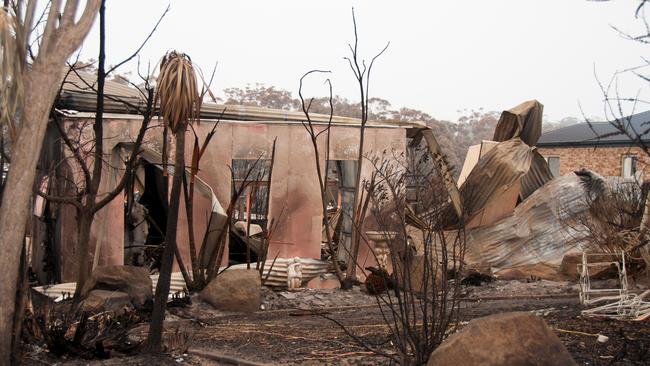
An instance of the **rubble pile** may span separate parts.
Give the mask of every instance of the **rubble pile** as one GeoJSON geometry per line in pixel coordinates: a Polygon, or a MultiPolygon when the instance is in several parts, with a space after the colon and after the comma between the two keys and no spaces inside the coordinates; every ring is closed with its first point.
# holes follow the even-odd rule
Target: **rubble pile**
{"type": "Polygon", "coordinates": [[[468,286],[463,288],[462,292],[465,297],[477,299],[491,297],[506,297],[529,296],[544,296],[574,294],[577,296],[579,285],[566,281],[553,281],[529,279],[528,281],[522,280],[499,280],[487,283],[480,286],[468,286]]]}
{"type": "Polygon", "coordinates": [[[362,290],[361,287],[355,286],[349,291],[345,291],[338,289],[303,289],[299,291],[273,291],[267,288],[263,289],[263,297],[262,304],[265,310],[292,309],[300,309],[305,310],[319,308],[361,306],[374,305],[378,302],[375,297],[362,290]]]}

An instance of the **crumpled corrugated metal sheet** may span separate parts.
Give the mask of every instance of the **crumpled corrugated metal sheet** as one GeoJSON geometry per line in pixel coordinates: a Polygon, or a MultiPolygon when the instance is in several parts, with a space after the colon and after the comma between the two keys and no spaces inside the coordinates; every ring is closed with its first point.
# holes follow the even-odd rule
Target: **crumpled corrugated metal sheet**
{"type": "Polygon", "coordinates": [[[512,109],[503,112],[495,129],[494,140],[501,142],[485,155],[481,157],[468,176],[460,189],[463,197],[463,206],[466,213],[470,218],[481,211],[487,205],[490,200],[499,199],[499,195],[515,185],[519,184],[519,196],[522,201],[526,199],[538,189],[553,179],[552,174],[545,160],[534,147],[541,133],[543,105],[534,99],[520,104],[512,109]]]}
{"type": "Polygon", "coordinates": [[[496,270],[533,264],[542,262],[552,265],[559,265],[565,253],[580,242],[579,234],[563,226],[562,222],[572,215],[583,211],[587,208],[585,199],[586,189],[577,175],[572,173],[556,178],[533,193],[515,209],[513,214],[492,225],[473,229],[466,234],[468,239],[465,260],[470,263],[488,263],[496,270]]]}
{"type": "MultiPolygon", "coordinates": [[[[195,179],[196,184],[195,187],[198,192],[206,198],[210,199],[211,203],[211,215],[208,221],[209,228],[203,242],[206,245],[204,250],[210,253],[217,246],[221,233],[225,226],[227,219],[226,213],[213,190],[202,178],[196,176],[195,179]]],[[[163,170],[163,159],[161,153],[147,146],[141,146],[140,157],[152,164],[157,168],[163,170]]],[[[126,159],[126,152],[130,153],[133,147],[132,143],[122,143],[118,144],[123,150],[123,159],[126,159]]],[[[169,174],[174,175],[174,165],[172,161],[168,161],[167,168],[169,174]]],[[[205,256],[203,259],[204,265],[208,265],[209,257],[205,256]]],[[[189,174],[188,169],[185,174],[189,174]]]]}
{"type": "Polygon", "coordinates": [[[518,137],[507,141],[499,143],[480,159],[463,184],[460,189],[463,200],[463,206],[468,218],[478,214],[492,199],[498,199],[500,195],[513,186],[519,184],[521,180],[529,171],[533,155],[533,149],[524,143],[518,137]]]}
{"type": "MultiPolygon", "coordinates": [[[[529,146],[534,147],[541,136],[543,109],[543,105],[536,100],[531,100],[522,103],[513,108],[502,113],[495,130],[493,140],[496,141],[505,141],[518,137],[529,146]]],[[[529,171],[522,180],[520,197],[523,201],[536,190],[554,178],[546,161],[538,152],[534,152],[529,171]]]]}
{"type": "Polygon", "coordinates": [[[536,100],[531,100],[522,103],[502,113],[495,130],[493,140],[500,142],[508,140],[518,136],[525,143],[530,146],[535,146],[541,135],[542,125],[543,105],[536,100]]]}
{"type": "Polygon", "coordinates": [[[522,200],[524,200],[531,195],[531,194],[554,178],[546,161],[542,155],[535,149],[533,153],[531,164],[528,172],[521,181],[521,187],[520,196],[522,200]]]}
{"type": "MultiPolygon", "coordinates": [[[[70,296],[75,293],[76,282],[67,282],[69,283],[64,283],[34,287],[33,289],[53,299],[57,302],[63,300],[65,296],[70,296]]],[[[169,298],[172,298],[177,292],[183,292],[187,290],[184,280],[180,272],[172,272],[170,283],[169,298]]],[[[154,275],[150,275],[152,282],[152,289],[155,294],[155,292],[159,276],[157,273],[154,275]]]]}
{"type": "MultiPolygon", "coordinates": [[[[267,260],[265,264],[263,279],[268,275],[268,278],[265,283],[266,286],[281,287],[287,287],[287,280],[288,264],[293,261],[293,258],[277,258],[274,265],[272,260],[267,260]]],[[[312,279],[321,275],[328,273],[330,267],[330,263],[325,261],[309,258],[300,258],[300,262],[302,266],[302,285],[304,286],[312,279]]],[[[239,264],[230,267],[234,269],[238,268],[242,269],[246,268],[247,264],[239,264]]],[[[255,263],[251,263],[251,267],[255,267],[255,263]]]]}
{"type": "Polygon", "coordinates": [[[440,173],[450,198],[452,208],[454,209],[457,217],[462,216],[463,211],[461,195],[459,190],[452,175],[448,164],[431,128],[427,127],[425,128],[419,129],[419,136],[425,140],[435,166],[440,173]]]}

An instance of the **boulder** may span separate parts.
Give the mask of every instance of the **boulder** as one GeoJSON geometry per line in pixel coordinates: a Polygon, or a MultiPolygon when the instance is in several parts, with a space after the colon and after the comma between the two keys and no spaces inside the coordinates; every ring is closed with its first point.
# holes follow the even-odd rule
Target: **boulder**
{"type": "Polygon", "coordinates": [[[140,267],[112,265],[110,266],[101,266],[96,268],[84,286],[81,292],[82,299],[85,299],[90,292],[94,290],[121,291],[128,294],[131,302],[134,306],[139,308],[144,306],[147,302],[152,301],[153,297],[152,281],[146,268],[140,267]]]}
{"type": "Polygon", "coordinates": [[[86,312],[95,313],[105,311],[110,311],[118,314],[128,308],[133,308],[128,294],[124,292],[103,290],[93,290],[88,293],[86,297],[79,305],[79,310],[86,312]]]}
{"type": "Polygon", "coordinates": [[[535,365],[577,365],[559,339],[540,317],[524,312],[498,314],[472,320],[462,330],[446,339],[432,354],[427,364],[429,366],[439,366],[478,365],[487,366],[508,365],[512,366],[535,365]]]}
{"type": "Polygon", "coordinates": [[[219,310],[241,312],[254,312],[260,310],[261,300],[261,282],[259,272],[253,269],[249,270],[245,269],[231,269],[225,271],[212,281],[201,291],[200,298],[219,310]]]}
{"type": "Polygon", "coordinates": [[[570,252],[565,254],[560,265],[559,272],[568,277],[572,279],[579,279],[578,265],[582,263],[582,252],[570,252]]]}

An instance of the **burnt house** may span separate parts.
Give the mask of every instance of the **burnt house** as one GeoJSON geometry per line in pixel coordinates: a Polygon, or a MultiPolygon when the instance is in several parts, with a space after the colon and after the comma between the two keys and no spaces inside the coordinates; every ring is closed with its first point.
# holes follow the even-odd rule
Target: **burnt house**
{"type": "MultiPolygon", "coordinates": [[[[303,125],[304,115],[300,112],[235,105],[203,104],[199,124],[194,126],[194,131],[202,141],[219,120],[216,132],[201,161],[197,196],[194,203],[194,233],[200,242],[206,229],[210,214],[222,215],[228,205],[234,188],[242,179],[241,173],[259,158],[255,195],[249,187],[236,203],[234,219],[238,221],[250,219],[252,224],[264,229],[267,217],[278,222],[268,252],[268,257],[320,259],[323,234],[322,205],[311,140],[303,125]],[[275,161],[271,177],[268,172],[274,140],[276,142],[275,161]]],[[[130,192],[121,193],[96,215],[92,228],[90,248],[93,266],[132,264],[128,249],[139,246],[151,247],[160,243],[165,222],[160,206],[162,170],[162,122],[154,118],[146,134],[136,178],[130,192]],[[148,212],[149,228],[145,234],[131,232],[137,221],[130,218],[125,205],[128,195],[135,195],[148,212]]],[[[76,275],[75,210],[72,206],[48,204],[45,200],[37,198],[34,210],[36,226],[31,232],[33,270],[43,283],[75,281],[76,275]]],[[[100,195],[115,186],[122,172],[124,158],[136,136],[143,118],[132,106],[144,106],[140,92],[130,86],[108,80],[105,87],[104,134],[104,166],[100,195]]],[[[330,206],[348,211],[353,195],[360,135],[360,120],[336,116],[331,120],[329,185],[332,192],[330,206]]],[[[72,134],[91,130],[97,94],[88,86],[94,81],[94,74],[71,73],[64,84],[57,107],[62,116],[65,130],[72,134]]],[[[364,151],[371,153],[391,151],[397,156],[406,152],[409,139],[426,127],[422,122],[369,121],[366,125],[364,151]]],[[[47,188],[47,171],[53,164],[73,181],[78,174],[66,161],[66,153],[57,128],[51,127],[47,134],[41,174],[44,178],[43,188],[60,190],[74,189],[59,182],[47,188]]],[[[189,264],[187,222],[182,205],[177,239],[180,252],[189,264]]],[[[330,115],[312,115],[312,120],[317,130],[326,129],[330,115]]],[[[224,255],[224,264],[237,258],[236,238],[231,236],[230,251],[224,255]]],[[[365,245],[360,252],[361,268],[372,264],[373,259],[365,245]]],[[[341,233],[343,241],[349,240],[352,231],[351,224],[343,222],[341,233]]],[[[361,176],[366,178],[371,172],[371,164],[363,164],[361,176]]],[[[191,144],[187,144],[186,161],[191,157],[191,144]]],[[[320,151],[325,149],[325,139],[321,139],[320,151]]],[[[193,141],[192,131],[188,131],[188,141],[193,141]]]]}

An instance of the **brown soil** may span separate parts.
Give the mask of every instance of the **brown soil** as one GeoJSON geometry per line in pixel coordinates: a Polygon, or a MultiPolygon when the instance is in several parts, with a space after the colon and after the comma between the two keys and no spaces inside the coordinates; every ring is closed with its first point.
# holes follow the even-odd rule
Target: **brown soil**
{"type": "MultiPolygon", "coordinates": [[[[348,292],[338,291],[307,290],[287,295],[280,292],[266,292],[264,304],[266,310],[247,315],[218,312],[196,301],[190,308],[172,309],[166,327],[168,340],[177,339],[179,333],[191,337],[187,344],[169,344],[176,350],[169,355],[157,357],[154,361],[142,355],[90,362],[97,365],[130,365],[227,364],[236,362],[254,364],[346,365],[350,364],[369,365],[390,364],[387,359],[373,354],[353,340],[344,330],[326,317],[334,318],[345,325],[348,331],[365,343],[387,352],[393,352],[388,331],[374,298],[358,290],[348,292]],[[189,351],[183,355],[179,350],[188,347],[189,351]],[[331,307],[338,303],[346,306],[331,307]]],[[[650,359],[650,334],[648,322],[635,322],[581,317],[575,285],[564,282],[539,281],[530,283],[515,281],[498,281],[484,286],[465,289],[465,298],[461,311],[461,325],[474,318],[496,313],[514,311],[531,311],[545,319],[568,349],[579,365],[646,365],[650,359]],[[604,343],[597,342],[596,337],[575,332],[606,335],[610,339],[604,343]]],[[[88,364],[88,360],[53,360],[43,351],[28,347],[25,364],[48,364],[55,361],[68,365],[88,364]]],[[[147,326],[143,325],[131,331],[131,338],[136,341],[145,338],[147,326]]]]}

